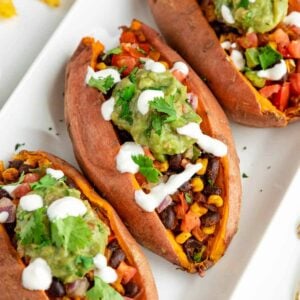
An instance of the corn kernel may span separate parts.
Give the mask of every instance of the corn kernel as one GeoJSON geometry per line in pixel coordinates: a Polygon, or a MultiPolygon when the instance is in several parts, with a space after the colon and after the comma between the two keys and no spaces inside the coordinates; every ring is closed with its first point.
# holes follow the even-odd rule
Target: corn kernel
{"type": "Polygon", "coordinates": [[[277,49],[277,45],[276,42],[270,42],[267,44],[275,50],[277,49]]]}
{"type": "Polygon", "coordinates": [[[207,202],[209,203],[207,204],[211,204],[216,206],[217,207],[222,207],[223,205],[223,200],[221,196],[217,195],[210,195],[207,202]]]}
{"type": "Polygon", "coordinates": [[[136,30],[140,29],[141,25],[141,23],[139,21],[135,20],[133,20],[131,24],[131,28],[132,30],[136,30]]]}
{"type": "Polygon", "coordinates": [[[201,163],[202,165],[201,169],[196,173],[199,175],[204,175],[206,172],[208,163],[208,159],[206,158],[202,158],[204,159],[197,159],[196,163],[201,163]]]}
{"type": "Polygon", "coordinates": [[[163,162],[159,162],[157,160],[154,164],[157,169],[161,172],[166,172],[168,170],[169,166],[169,165],[168,161],[163,162]]]}
{"type": "Polygon", "coordinates": [[[177,243],[182,244],[188,240],[191,236],[191,233],[189,232],[184,232],[180,233],[179,235],[177,235],[175,239],[177,243]]]}
{"type": "Polygon", "coordinates": [[[196,202],[192,204],[190,208],[192,212],[196,214],[196,215],[200,217],[205,214],[208,210],[208,209],[202,206],[201,206],[196,202]]]}
{"type": "Polygon", "coordinates": [[[96,65],[96,69],[101,70],[108,68],[107,67],[105,63],[101,62],[96,65]]]}
{"type": "Polygon", "coordinates": [[[211,225],[213,226],[203,227],[202,229],[203,233],[209,235],[214,233],[216,226],[217,225],[211,225]]]}
{"type": "Polygon", "coordinates": [[[204,186],[204,184],[201,178],[200,177],[196,177],[192,179],[191,183],[193,191],[194,192],[201,192],[203,190],[204,186]]]}
{"type": "Polygon", "coordinates": [[[296,67],[294,59],[286,59],[285,61],[287,68],[288,73],[293,73],[295,71],[296,67]]]}
{"type": "Polygon", "coordinates": [[[169,69],[169,64],[165,61],[159,61],[160,63],[164,65],[166,69],[169,69]]]}

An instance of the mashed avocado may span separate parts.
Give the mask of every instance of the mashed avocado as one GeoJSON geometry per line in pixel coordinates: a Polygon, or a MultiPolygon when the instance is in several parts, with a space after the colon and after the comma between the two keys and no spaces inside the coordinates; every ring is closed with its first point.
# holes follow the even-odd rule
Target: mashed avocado
{"type": "Polygon", "coordinates": [[[140,68],[135,75],[127,77],[117,84],[113,91],[113,95],[116,101],[112,115],[112,122],[121,129],[129,132],[135,142],[144,146],[148,146],[156,159],[164,161],[166,155],[172,155],[182,153],[191,147],[195,142],[195,140],[185,136],[180,135],[176,132],[176,128],[181,127],[190,122],[195,122],[200,123],[201,120],[187,101],[187,92],[186,87],[175,78],[170,71],[159,73],[148,71],[140,68]],[[164,97],[150,102],[149,112],[145,115],[141,114],[137,108],[137,103],[141,92],[148,89],[155,90],[159,90],[164,92],[164,97]]]}
{"type": "Polygon", "coordinates": [[[65,196],[72,196],[80,199],[80,193],[77,189],[71,188],[65,183],[63,179],[57,180],[46,174],[38,183],[32,184],[32,193],[41,195],[43,198],[44,206],[32,212],[25,211],[19,206],[17,210],[17,223],[15,228],[18,244],[18,252],[23,256],[28,256],[32,259],[40,257],[46,260],[51,269],[53,276],[58,278],[64,283],[72,282],[81,277],[94,268],[93,257],[99,253],[103,253],[108,242],[109,228],[98,218],[87,200],[83,202],[87,208],[87,213],[81,217],[68,217],[51,221],[47,217],[47,207],[54,201],[65,196]]]}
{"type": "Polygon", "coordinates": [[[277,24],[283,20],[287,13],[288,5],[288,0],[220,0],[215,0],[214,2],[217,16],[219,20],[226,23],[231,26],[235,27],[244,31],[252,31],[262,33],[269,31],[276,27],[277,24]],[[229,8],[234,21],[233,25],[226,22],[226,16],[224,19],[224,11],[222,14],[222,7],[223,5],[229,8]]]}

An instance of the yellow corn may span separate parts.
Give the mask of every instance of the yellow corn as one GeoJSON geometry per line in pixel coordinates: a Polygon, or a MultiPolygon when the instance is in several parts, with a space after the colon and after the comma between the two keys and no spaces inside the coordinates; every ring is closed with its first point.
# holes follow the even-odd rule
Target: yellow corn
{"type": "Polygon", "coordinates": [[[194,193],[195,192],[201,192],[203,189],[204,188],[204,184],[201,178],[199,177],[194,177],[191,182],[192,188],[194,193]]]}
{"type": "Polygon", "coordinates": [[[269,42],[268,45],[274,49],[276,50],[277,48],[277,46],[276,42],[269,42]]]}
{"type": "Polygon", "coordinates": [[[216,226],[217,225],[213,225],[208,227],[203,227],[202,229],[203,233],[209,235],[214,233],[216,226]]]}
{"type": "Polygon", "coordinates": [[[288,73],[292,73],[294,72],[296,68],[295,61],[292,59],[286,59],[285,61],[287,68],[288,73]]]}
{"type": "Polygon", "coordinates": [[[177,243],[182,244],[186,241],[191,237],[191,233],[189,232],[184,232],[180,233],[179,235],[177,235],[175,239],[177,243]]]}
{"type": "Polygon", "coordinates": [[[60,4],[60,0],[44,0],[42,1],[52,7],[58,7],[60,4]]]}
{"type": "Polygon", "coordinates": [[[164,65],[166,69],[169,69],[169,64],[165,61],[159,61],[160,63],[164,65]]]}
{"type": "Polygon", "coordinates": [[[223,205],[223,200],[221,196],[217,195],[210,195],[207,201],[209,205],[210,204],[215,205],[217,207],[222,207],[223,205]]]}
{"type": "Polygon", "coordinates": [[[96,69],[101,70],[108,68],[107,67],[105,63],[101,62],[96,65],[96,69]]]}
{"type": "Polygon", "coordinates": [[[206,158],[202,158],[204,159],[197,159],[196,163],[200,163],[202,164],[202,168],[196,173],[199,175],[204,175],[206,172],[208,163],[208,159],[206,158]]]}
{"type": "Polygon", "coordinates": [[[196,202],[192,204],[190,208],[192,212],[196,214],[196,215],[200,217],[205,214],[208,210],[208,209],[202,206],[201,206],[196,202]]]}
{"type": "Polygon", "coordinates": [[[169,166],[169,165],[168,161],[164,161],[166,162],[155,162],[155,167],[161,172],[166,172],[168,170],[169,166]]]}

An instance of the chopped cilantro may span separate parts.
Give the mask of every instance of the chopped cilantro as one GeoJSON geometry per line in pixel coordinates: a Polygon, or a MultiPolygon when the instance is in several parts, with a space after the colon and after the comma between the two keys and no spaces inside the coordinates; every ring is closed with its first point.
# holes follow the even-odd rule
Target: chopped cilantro
{"type": "Polygon", "coordinates": [[[88,257],[79,255],[79,256],[76,257],[75,262],[76,264],[80,264],[81,265],[86,269],[90,269],[93,265],[94,264],[93,259],[92,257],[88,257]]]}
{"type": "Polygon", "coordinates": [[[138,70],[138,69],[136,66],[131,72],[129,75],[129,78],[132,83],[136,83],[136,74],[138,70]]]}
{"type": "Polygon", "coordinates": [[[118,69],[119,73],[123,73],[127,68],[127,67],[128,66],[124,65],[118,69]]]}
{"type": "Polygon", "coordinates": [[[184,194],[186,202],[189,204],[193,203],[192,202],[192,199],[190,194],[188,193],[186,193],[184,194]]]}
{"type": "Polygon", "coordinates": [[[205,245],[204,247],[203,245],[200,251],[200,252],[194,254],[193,256],[193,260],[198,263],[200,263],[202,260],[203,253],[204,253],[206,249],[205,245]]]}
{"type": "Polygon", "coordinates": [[[148,53],[145,51],[145,50],[138,46],[137,49],[137,51],[145,55],[148,53]]]}
{"type": "Polygon", "coordinates": [[[17,143],[15,146],[14,150],[15,148],[15,152],[16,151],[21,147],[25,146],[25,143],[17,143]]]}
{"type": "Polygon", "coordinates": [[[63,247],[64,249],[74,253],[75,252],[86,247],[88,247],[91,242],[91,231],[88,226],[82,218],[83,217],[76,217],[70,216],[63,219],[56,219],[51,222],[51,238],[54,244],[58,247],[63,247]]]}
{"type": "Polygon", "coordinates": [[[247,8],[249,4],[249,0],[241,0],[239,4],[238,3],[238,7],[240,7],[247,8]]]}
{"type": "Polygon", "coordinates": [[[108,51],[102,56],[102,60],[105,60],[109,55],[116,54],[120,54],[122,53],[122,49],[119,47],[115,47],[117,48],[114,48],[108,51]]]}
{"type": "Polygon", "coordinates": [[[110,75],[104,78],[100,78],[96,79],[93,77],[91,77],[88,83],[89,86],[95,88],[96,88],[100,91],[105,94],[113,87],[114,83],[114,78],[110,75]]]}
{"type": "Polygon", "coordinates": [[[57,181],[56,179],[49,174],[47,174],[44,176],[38,181],[31,184],[30,185],[32,190],[37,191],[43,191],[49,187],[55,185],[57,181]]]}
{"type": "Polygon", "coordinates": [[[249,176],[245,173],[243,173],[242,176],[242,178],[248,178],[249,176]]]}
{"type": "Polygon", "coordinates": [[[149,120],[150,126],[147,130],[149,136],[152,129],[159,135],[161,135],[162,128],[163,124],[163,121],[160,115],[155,113],[152,113],[149,120]]]}
{"type": "Polygon", "coordinates": [[[266,69],[271,66],[277,63],[282,59],[282,55],[277,51],[270,46],[268,44],[267,46],[258,48],[259,52],[259,56],[258,54],[260,64],[262,68],[262,69],[266,69]]]}
{"type": "Polygon", "coordinates": [[[152,101],[150,102],[150,106],[153,110],[154,109],[159,112],[164,113],[168,116],[164,121],[165,122],[170,122],[176,120],[176,111],[174,107],[174,97],[169,97],[165,99],[166,98],[161,97],[157,97],[152,101]]]}
{"type": "Polygon", "coordinates": [[[148,157],[144,155],[134,155],[133,154],[132,159],[139,167],[139,170],[142,175],[144,175],[149,182],[157,183],[159,181],[159,177],[161,174],[153,165],[153,161],[148,157]]]}
{"type": "Polygon", "coordinates": [[[208,177],[207,181],[210,186],[213,186],[214,185],[213,181],[209,178],[208,177]]]}
{"type": "Polygon", "coordinates": [[[86,296],[88,300],[123,300],[123,297],[113,288],[112,287],[97,276],[95,276],[94,279],[94,286],[90,289],[87,291],[86,296]]]}
{"type": "Polygon", "coordinates": [[[119,90],[117,93],[117,98],[116,105],[121,107],[121,110],[119,116],[120,118],[125,120],[130,124],[132,124],[133,123],[132,112],[129,105],[135,93],[135,85],[132,84],[127,86],[123,89],[119,90]]]}

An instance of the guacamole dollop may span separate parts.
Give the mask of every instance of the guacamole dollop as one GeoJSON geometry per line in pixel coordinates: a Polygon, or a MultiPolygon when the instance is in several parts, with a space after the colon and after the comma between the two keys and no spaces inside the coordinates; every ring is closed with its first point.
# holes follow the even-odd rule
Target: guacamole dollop
{"type": "Polygon", "coordinates": [[[215,9],[217,17],[220,21],[224,22],[224,17],[222,13],[222,6],[224,5],[230,9],[234,22],[233,24],[227,24],[233,27],[246,31],[262,33],[269,31],[275,28],[279,22],[281,22],[287,13],[288,7],[288,0],[256,0],[252,1],[248,0],[215,0],[215,9]]]}
{"type": "Polygon", "coordinates": [[[53,201],[66,196],[71,196],[80,199],[81,194],[79,190],[71,188],[65,183],[64,179],[57,180],[48,175],[44,175],[39,182],[32,184],[32,191],[28,194],[39,194],[43,199],[44,206],[33,211],[24,211],[19,205],[17,211],[17,220],[15,229],[18,245],[18,252],[23,256],[27,256],[33,259],[40,257],[46,260],[51,269],[53,276],[59,279],[64,283],[69,283],[81,278],[88,272],[94,269],[93,257],[99,253],[103,254],[108,241],[110,230],[97,216],[87,200],[82,200],[87,209],[85,215],[76,217],[70,216],[63,219],[57,219],[50,221],[47,215],[47,208],[53,201]]]}
{"type": "Polygon", "coordinates": [[[130,133],[135,142],[149,148],[156,159],[163,161],[166,155],[172,155],[182,153],[191,148],[195,141],[194,139],[178,134],[176,128],[181,127],[190,122],[195,122],[200,123],[201,119],[191,106],[187,101],[187,88],[176,79],[170,71],[158,73],[142,69],[139,69],[134,76],[129,76],[125,78],[115,86],[112,94],[116,101],[112,115],[112,121],[120,129],[125,130],[130,133]],[[141,114],[137,107],[138,99],[143,90],[159,90],[164,93],[164,97],[159,99],[154,99],[156,106],[149,104],[149,111],[145,114],[141,114]]]}

